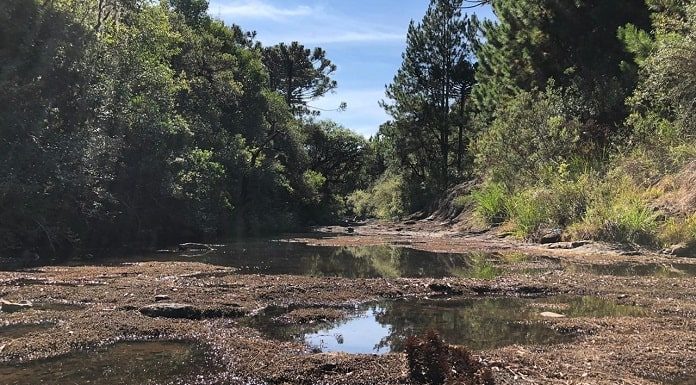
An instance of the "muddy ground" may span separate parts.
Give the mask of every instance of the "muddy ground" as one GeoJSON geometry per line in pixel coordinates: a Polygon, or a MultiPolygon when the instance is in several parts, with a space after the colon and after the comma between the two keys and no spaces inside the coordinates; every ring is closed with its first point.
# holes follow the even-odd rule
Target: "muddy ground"
{"type": "MultiPolygon", "coordinates": [[[[233,269],[194,262],[148,262],[106,266],[50,266],[11,272],[0,272],[0,298],[11,301],[31,300],[35,307],[11,313],[0,312],[0,366],[57,356],[78,350],[125,340],[158,339],[183,339],[204,345],[209,353],[211,365],[202,373],[180,380],[184,383],[217,384],[407,384],[407,364],[404,354],[360,355],[317,353],[300,343],[269,340],[246,321],[269,306],[295,309],[277,321],[283,323],[321,322],[342,317],[355,304],[384,298],[450,296],[475,297],[500,296],[551,296],[557,294],[593,295],[648,309],[645,317],[605,317],[550,318],[538,321],[577,336],[571,343],[541,346],[511,346],[474,353],[491,368],[498,384],[696,384],[696,277],[664,274],[644,277],[619,277],[574,270],[553,269],[541,274],[529,274],[526,268],[530,260],[515,258],[499,277],[489,280],[466,278],[424,279],[356,279],[236,274],[233,269]],[[161,302],[192,304],[194,319],[151,317],[142,314],[140,308],[156,303],[156,295],[161,302]],[[40,325],[24,332],[12,332],[19,325],[40,325]]],[[[296,240],[325,245],[399,244],[431,251],[466,252],[483,250],[503,254],[512,253],[551,257],[558,261],[597,263],[639,262],[696,264],[696,260],[680,259],[654,253],[629,251],[603,244],[581,244],[531,245],[494,233],[469,235],[426,221],[391,224],[372,223],[348,229],[340,226],[320,229],[314,234],[296,240]]]]}

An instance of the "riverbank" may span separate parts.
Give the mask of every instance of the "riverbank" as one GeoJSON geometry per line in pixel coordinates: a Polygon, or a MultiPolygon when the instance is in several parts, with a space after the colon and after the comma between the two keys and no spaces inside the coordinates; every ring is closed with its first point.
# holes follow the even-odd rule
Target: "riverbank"
{"type": "MultiPolygon", "coordinates": [[[[326,323],[349,315],[356,304],[396,298],[528,298],[551,303],[559,296],[597,297],[617,306],[635,306],[645,310],[640,316],[568,315],[562,318],[539,317],[527,322],[542,324],[555,331],[572,336],[569,342],[544,345],[510,345],[475,352],[492,370],[498,384],[539,383],[562,384],[658,384],[663,383],[690,384],[696,373],[696,280],[690,272],[696,261],[655,254],[636,255],[600,244],[568,245],[527,245],[492,234],[466,236],[436,224],[425,221],[406,224],[373,223],[354,227],[351,232],[343,227],[323,228],[313,235],[298,237],[294,241],[336,246],[401,245],[433,251],[454,252],[487,252],[499,256],[498,273],[485,279],[468,277],[422,278],[354,278],[243,274],[232,268],[197,262],[194,256],[188,261],[137,262],[107,266],[50,266],[15,272],[0,272],[0,297],[12,302],[31,301],[34,307],[11,313],[0,313],[6,332],[0,333],[0,378],[8,373],[6,365],[64,355],[79,350],[126,340],[179,339],[202,344],[211,366],[181,379],[179,383],[396,384],[406,381],[407,365],[404,353],[351,355],[342,353],[318,353],[298,341],[270,339],[249,321],[268,309],[287,308],[282,324],[326,323]],[[665,269],[644,276],[612,274],[593,267],[623,264],[658,264],[665,269]],[[38,326],[22,331],[19,325],[38,326]],[[147,315],[168,315],[176,318],[151,317],[147,315]]],[[[563,315],[565,307],[557,305],[556,313],[563,315]]]]}

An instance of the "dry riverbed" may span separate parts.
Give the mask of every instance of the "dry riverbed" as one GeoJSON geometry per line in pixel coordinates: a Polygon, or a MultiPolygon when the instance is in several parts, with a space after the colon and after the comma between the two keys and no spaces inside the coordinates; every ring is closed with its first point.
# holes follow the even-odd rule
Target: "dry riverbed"
{"type": "MultiPolygon", "coordinates": [[[[318,352],[298,341],[272,339],[254,327],[252,320],[267,309],[288,309],[275,319],[278,325],[319,325],[349,316],[355,305],[378,300],[402,298],[534,298],[534,305],[565,316],[566,305],[553,302],[557,296],[587,296],[642,309],[641,315],[542,317],[532,320],[569,337],[564,343],[536,345],[509,345],[474,352],[493,372],[498,384],[696,384],[696,277],[669,269],[676,263],[692,268],[695,261],[648,253],[629,253],[603,245],[527,245],[492,234],[467,235],[422,221],[405,224],[370,224],[356,227],[350,234],[345,227],[324,228],[312,236],[297,237],[298,241],[324,245],[353,246],[380,244],[404,245],[425,250],[447,252],[486,251],[501,256],[499,271],[494,277],[400,278],[345,278],[278,275],[239,274],[235,269],[197,262],[141,262],[103,266],[54,266],[0,273],[0,297],[11,302],[30,301],[33,307],[0,313],[0,366],[18,368],[32,360],[41,360],[129,340],[183,340],[203,347],[208,364],[171,382],[209,384],[261,383],[280,384],[408,384],[405,354],[397,353],[379,355],[318,352]],[[650,263],[664,266],[664,273],[641,276],[601,274],[603,270],[576,268],[584,263],[610,266],[620,263],[650,263]]],[[[0,367],[0,383],[32,383],[18,380],[0,367]]]]}

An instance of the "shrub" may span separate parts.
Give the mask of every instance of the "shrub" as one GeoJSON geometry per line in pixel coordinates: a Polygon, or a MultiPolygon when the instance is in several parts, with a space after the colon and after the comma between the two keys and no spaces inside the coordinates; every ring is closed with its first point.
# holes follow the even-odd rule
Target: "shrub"
{"type": "Polygon", "coordinates": [[[348,203],[354,213],[360,216],[368,216],[383,219],[391,219],[398,218],[406,214],[403,193],[404,188],[403,179],[401,176],[386,175],[381,178],[368,190],[357,190],[348,197],[348,203]]]}
{"type": "Polygon", "coordinates": [[[538,180],[549,166],[555,169],[561,163],[573,155],[582,154],[584,146],[580,146],[581,125],[578,121],[567,116],[562,90],[549,87],[546,91],[523,92],[509,103],[499,109],[499,115],[489,128],[483,131],[474,144],[476,155],[476,166],[484,174],[513,188],[538,180]]]}

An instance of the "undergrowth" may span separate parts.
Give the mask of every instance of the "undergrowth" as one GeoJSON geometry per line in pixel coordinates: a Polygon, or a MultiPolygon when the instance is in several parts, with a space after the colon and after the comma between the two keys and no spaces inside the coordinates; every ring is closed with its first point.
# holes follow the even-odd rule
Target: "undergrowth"
{"type": "Polygon", "coordinates": [[[650,152],[638,151],[619,158],[612,167],[602,173],[589,168],[576,173],[545,174],[543,179],[534,183],[516,183],[517,187],[511,191],[501,182],[487,182],[469,196],[464,198],[473,202],[475,213],[490,225],[506,223],[519,238],[536,241],[546,232],[555,229],[563,230],[564,238],[570,240],[588,239],[656,247],[662,247],[683,243],[691,244],[696,242],[696,208],[688,215],[676,215],[662,210],[655,204],[665,193],[664,184],[670,180],[670,175],[691,158],[667,166],[650,158],[650,152]]]}

